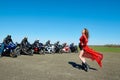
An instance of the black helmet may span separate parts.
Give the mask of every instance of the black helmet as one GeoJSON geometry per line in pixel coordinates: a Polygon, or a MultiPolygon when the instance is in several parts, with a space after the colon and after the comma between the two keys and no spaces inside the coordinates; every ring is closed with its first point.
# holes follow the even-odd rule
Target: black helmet
{"type": "Polygon", "coordinates": [[[39,40],[35,40],[35,42],[39,42],[39,40]]]}
{"type": "Polygon", "coordinates": [[[25,37],[24,36],[24,40],[27,40],[29,38],[25,37]]]}
{"type": "Polygon", "coordinates": [[[59,43],[59,41],[56,42],[59,43]]]}
{"type": "Polygon", "coordinates": [[[71,44],[74,45],[74,43],[71,44]]]}
{"type": "Polygon", "coordinates": [[[50,40],[47,41],[50,42],[50,40]]]}
{"type": "Polygon", "coordinates": [[[7,35],[8,38],[11,38],[11,35],[7,35]]]}

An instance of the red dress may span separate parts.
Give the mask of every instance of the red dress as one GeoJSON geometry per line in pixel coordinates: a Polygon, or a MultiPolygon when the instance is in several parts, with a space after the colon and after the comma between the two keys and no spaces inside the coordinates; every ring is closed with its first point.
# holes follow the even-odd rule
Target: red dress
{"type": "Polygon", "coordinates": [[[83,34],[80,38],[79,41],[80,39],[80,44],[81,44],[84,51],[84,52],[83,56],[89,58],[93,60],[97,60],[95,61],[100,65],[98,66],[102,67],[102,64],[103,54],[100,53],[95,51],[92,49],[87,45],[88,41],[87,37],[83,34]],[[83,44],[83,45],[82,46],[82,44],[83,44]]]}

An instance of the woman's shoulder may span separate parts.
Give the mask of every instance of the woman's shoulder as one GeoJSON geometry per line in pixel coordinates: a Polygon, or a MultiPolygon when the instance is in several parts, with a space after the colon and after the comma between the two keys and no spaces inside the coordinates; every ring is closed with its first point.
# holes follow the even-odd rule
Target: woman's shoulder
{"type": "Polygon", "coordinates": [[[86,37],[86,35],[84,34],[81,35],[84,37],[86,37]]]}
{"type": "Polygon", "coordinates": [[[86,40],[87,38],[85,34],[82,35],[86,40]]]}

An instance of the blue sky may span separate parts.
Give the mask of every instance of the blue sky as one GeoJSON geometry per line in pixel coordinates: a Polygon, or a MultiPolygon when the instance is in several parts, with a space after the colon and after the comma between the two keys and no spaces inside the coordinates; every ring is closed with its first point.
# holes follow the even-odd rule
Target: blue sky
{"type": "Polygon", "coordinates": [[[87,28],[89,30],[90,34],[89,43],[87,44],[94,45],[114,44],[120,44],[120,0],[0,0],[0,43],[8,34],[12,35],[13,41],[16,42],[21,42],[21,41],[26,35],[31,43],[36,39],[40,39],[40,41],[44,43],[48,40],[52,40],[52,44],[58,40],[62,43],[65,42],[70,43],[74,42],[76,44],[80,43],[79,42],[79,37],[81,36],[81,32],[83,28],[87,28]]]}

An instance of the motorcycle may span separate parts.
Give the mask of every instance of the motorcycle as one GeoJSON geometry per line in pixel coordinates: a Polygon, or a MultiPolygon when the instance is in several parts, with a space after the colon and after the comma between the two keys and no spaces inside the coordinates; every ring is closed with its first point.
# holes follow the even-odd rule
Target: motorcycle
{"type": "Polygon", "coordinates": [[[71,51],[69,47],[70,46],[66,46],[62,48],[60,52],[63,53],[71,53],[71,51]]]}
{"type": "Polygon", "coordinates": [[[33,44],[33,47],[34,53],[43,54],[45,54],[44,45],[41,43],[37,44],[35,47],[33,44]]]}
{"type": "Polygon", "coordinates": [[[17,54],[15,52],[16,45],[12,42],[8,42],[10,43],[6,46],[4,46],[4,49],[2,55],[9,56],[15,58],[13,57],[17,57],[17,54]]]}
{"type": "Polygon", "coordinates": [[[33,54],[32,45],[29,43],[27,43],[27,45],[25,47],[21,46],[20,54],[28,55],[33,56],[33,54]]]}
{"type": "Polygon", "coordinates": [[[54,51],[55,46],[51,44],[50,46],[45,46],[45,53],[49,53],[50,54],[55,53],[55,49],[54,51]]]}
{"type": "Polygon", "coordinates": [[[58,45],[54,47],[54,52],[57,53],[62,53],[62,45],[58,45]]]}
{"type": "Polygon", "coordinates": [[[75,45],[70,45],[70,49],[72,53],[74,53],[72,52],[78,53],[78,47],[75,45]]]}

